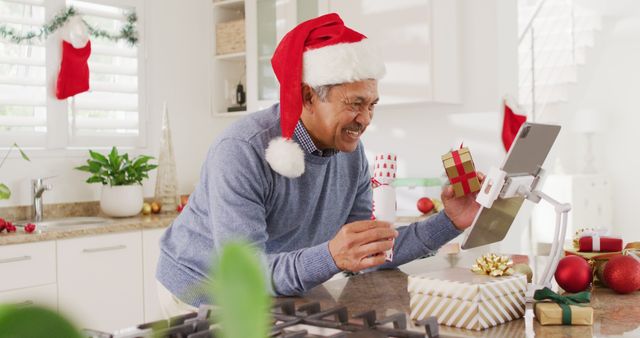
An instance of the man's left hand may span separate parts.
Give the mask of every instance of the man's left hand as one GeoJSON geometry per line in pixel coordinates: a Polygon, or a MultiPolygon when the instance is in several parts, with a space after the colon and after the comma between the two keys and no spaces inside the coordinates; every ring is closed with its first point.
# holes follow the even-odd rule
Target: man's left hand
{"type": "MultiPolygon", "coordinates": [[[[442,191],[441,198],[443,202],[445,213],[453,223],[456,228],[463,231],[471,225],[480,206],[476,201],[477,192],[456,198],[451,184],[442,191]]],[[[478,173],[478,177],[481,185],[484,180],[485,175],[479,172],[478,173]]]]}

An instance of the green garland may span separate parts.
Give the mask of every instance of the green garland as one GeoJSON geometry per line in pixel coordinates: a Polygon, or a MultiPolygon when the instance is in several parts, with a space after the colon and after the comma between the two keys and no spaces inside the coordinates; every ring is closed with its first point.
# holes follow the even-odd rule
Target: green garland
{"type": "MultiPolygon", "coordinates": [[[[51,34],[60,28],[72,17],[78,14],[75,8],[71,7],[55,16],[50,22],[45,24],[39,30],[22,33],[6,25],[0,25],[0,37],[11,42],[18,44],[25,42],[29,42],[35,39],[41,39],[46,38],[51,34]]],[[[126,23],[116,35],[112,33],[92,26],[83,20],[88,27],[89,33],[92,37],[107,39],[116,42],[121,40],[125,40],[132,46],[137,44],[138,40],[138,34],[135,25],[137,21],[137,16],[135,12],[126,14],[126,23]]]]}

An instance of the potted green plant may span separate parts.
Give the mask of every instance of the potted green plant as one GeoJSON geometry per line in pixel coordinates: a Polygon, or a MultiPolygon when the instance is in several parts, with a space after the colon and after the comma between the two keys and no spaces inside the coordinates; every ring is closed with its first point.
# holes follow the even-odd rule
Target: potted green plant
{"type": "Polygon", "coordinates": [[[148,172],[156,168],[158,165],[147,163],[154,157],[143,155],[130,159],[127,153],[119,154],[117,148],[113,147],[110,153],[106,156],[94,151],[89,150],[90,157],[85,165],[74,168],[81,171],[89,172],[92,175],[87,179],[86,183],[98,183],[102,184],[100,204],[101,209],[105,214],[115,217],[123,217],[134,216],[140,212],[143,204],[143,199],[142,180],[148,177],[148,172]]]}

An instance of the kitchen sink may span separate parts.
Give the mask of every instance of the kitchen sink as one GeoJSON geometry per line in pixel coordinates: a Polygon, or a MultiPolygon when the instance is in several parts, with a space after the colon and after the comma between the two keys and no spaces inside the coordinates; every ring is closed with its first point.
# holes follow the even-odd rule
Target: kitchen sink
{"type": "MultiPolygon", "coordinates": [[[[109,224],[113,222],[113,220],[107,218],[99,217],[67,217],[58,219],[46,220],[36,223],[38,230],[46,231],[47,230],[59,230],[72,229],[86,227],[93,227],[104,226],[109,224]]],[[[30,222],[21,222],[21,226],[30,222]]]]}

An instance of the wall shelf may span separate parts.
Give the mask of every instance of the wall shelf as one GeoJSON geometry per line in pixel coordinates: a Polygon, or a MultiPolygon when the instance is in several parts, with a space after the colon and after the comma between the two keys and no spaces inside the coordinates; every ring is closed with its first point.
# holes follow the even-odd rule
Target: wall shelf
{"type": "Polygon", "coordinates": [[[227,118],[241,116],[247,115],[251,114],[251,112],[245,111],[238,111],[236,112],[217,112],[212,114],[213,117],[222,117],[227,118]]]}
{"type": "Polygon", "coordinates": [[[223,0],[221,1],[217,1],[213,2],[214,9],[215,8],[221,8],[233,10],[244,10],[244,0],[223,0]]]}
{"type": "Polygon", "coordinates": [[[270,60],[279,40],[298,23],[327,12],[323,1],[319,0],[228,0],[221,1],[209,0],[211,4],[210,11],[211,24],[210,39],[212,55],[210,59],[210,113],[212,117],[221,118],[240,117],[271,106],[279,97],[279,85],[271,67],[270,60]],[[217,55],[216,48],[218,42],[216,25],[237,21],[244,20],[244,52],[240,47],[230,54],[217,55]],[[247,112],[226,112],[228,106],[235,103],[235,95],[237,83],[242,83],[245,88],[247,112]]]}
{"type": "Polygon", "coordinates": [[[241,62],[245,62],[246,52],[237,52],[239,53],[234,53],[218,55],[215,55],[215,59],[223,61],[241,62]]]}
{"type": "MultiPolygon", "coordinates": [[[[238,27],[233,29],[242,29],[246,38],[247,26],[245,8],[246,4],[256,0],[234,0],[214,1],[210,0],[212,5],[210,9],[211,23],[211,44],[212,56],[210,60],[211,106],[210,108],[211,116],[218,117],[230,117],[241,116],[243,112],[226,112],[228,106],[235,102],[235,94],[237,83],[243,83],[246,92],[248,89],[246,83],[247,79],[246,72],[246,67],[248,54],[246,50],[246,39],[244,44],[244,48],[222,48],[232,53],[220,54],[217,53],[217,48],[218,33],[216,27],[220,24],[234,22],[244,21],[242,28],[238,27]]],[[[229,39],[228,34],[224,34],[222,39],[229,39]]]]}

